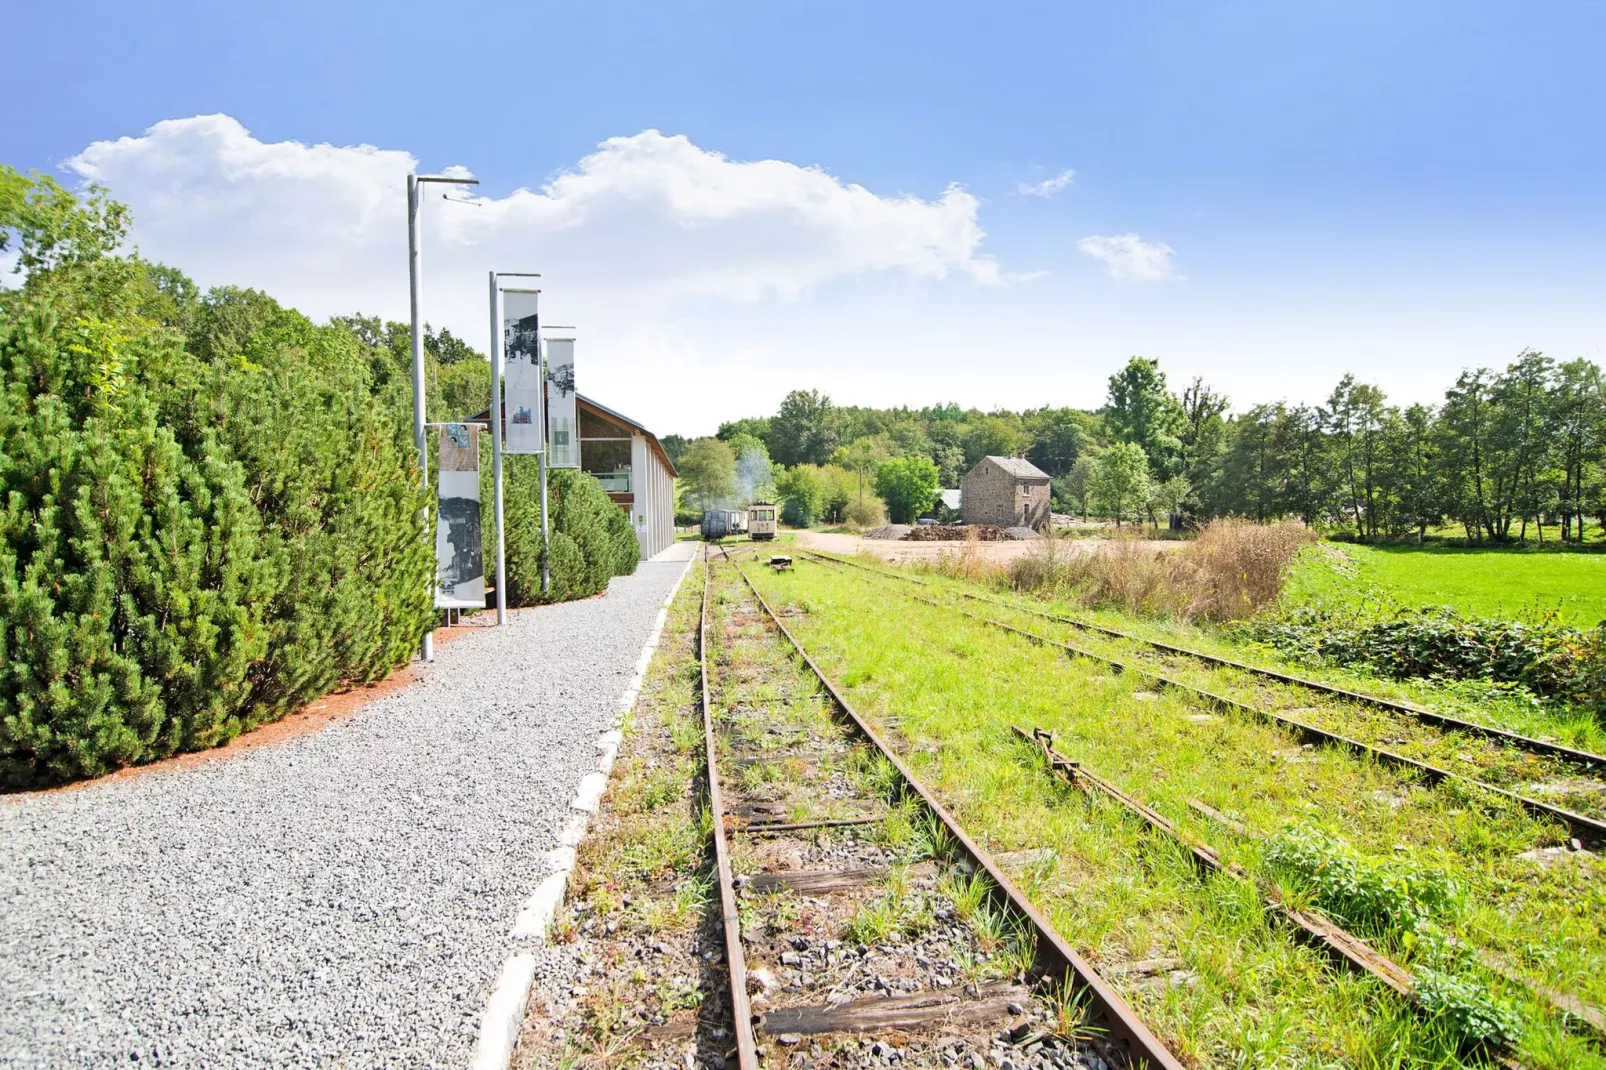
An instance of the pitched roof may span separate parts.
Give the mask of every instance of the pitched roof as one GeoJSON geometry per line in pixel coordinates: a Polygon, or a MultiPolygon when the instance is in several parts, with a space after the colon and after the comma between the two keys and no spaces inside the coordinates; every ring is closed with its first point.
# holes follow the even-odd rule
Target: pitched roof
{"type": "Polygon", "coordinates": [[[1048,480],[1050,477],[1030,462],[1023,458],[1006,457],[989,455],[983,459],[992,461],[1007,473],[1017,479],[1048,480]]]}
{"type": "MultiPolygon", "coordinates": [[[[662,445],[654,434],[638,422],[587,397],[576,392],[575,396],[579,407],[590,408],[595,413],[622,424],[632,431],[643,435],[647,443],[667,468],[671,478],[678,478],[678,473],[662,445]]],[[[464,422],[488,425],[490,416],[490,406],[467,418],[464,422]]],[[[504,397],[503,411],[505,416],[506,402],[504,397]]]]}

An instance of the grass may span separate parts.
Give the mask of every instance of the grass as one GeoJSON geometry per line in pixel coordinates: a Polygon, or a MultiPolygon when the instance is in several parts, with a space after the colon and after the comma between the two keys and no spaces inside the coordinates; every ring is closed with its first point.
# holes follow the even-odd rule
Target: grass
{"type": "Polygon", "coordinates": [[[1359,607],[1375,613],[1433,605],[1449,606],[1463,615],[1515,619],[1535,619],[1551,614],[1576,627],[1591,627],[1606,618],[1606,554],[1524,549],[1349,545],[1325,543],[1303,553],[1284,595],[1286,604],[1343,608],[1347,615],[1359,607]]]}
{"type": "Polygon", "coordinates": [[[1157,808],[1186,831],[1269,883],[1274,874],[1258,840],[1227,835],[1187,807],[1196,798],[1267,837],[1299,825],[1319,829],[1367,874],[1443,872],[1466,892],[1449,924],[1462,940],[1499,952],[1533,978],[1597,1004],[1606,1002],[1606,869],[1591,855],[1545,867],[1518,856],[1561,839],[1559,831],[1475,791],[1426,786],[1332,748],[1304,749],[1275,727],[1230,717],[1192,720],[1205,712],[1174,692],[1151,692],[1145,681],[1047,650],[827,567],[802,563],[792,574],[751,573],[778,607],[809,607],[789,624],[860,709],[871,717],[897,715],[915,768],[990,851],[1051,847],[1058,863],[1032,875],[1031,894],[1066,936],[1098,964],[1174,956],[1191,981],[1152,987],[1121,981],[1125,996],[1185,1061],[1214,1066],[1455,1066],[1477,1061],[1457,1041],[1485,1005],[1465,1000],[1466,978],[1520,1016],[1522,1059],[1535,1067],[1606,1066],[1599,1051],[1564,1031],[1528,992],[1461,963],[1443,963],[1395,927],[1378,936],[1382,948],[1413,968],[1438,967],[1456,982],[1438,986],[1440,1012],[1428,1020],[1371,979],[1344,973],[1267,921],[1255,890],[1224,877],[1201,876],[1174,843],[1149,832],[1124,812],[1055,783],[1008,733],[1009,724],[1040,725],[1058,731],[1062,749],[1157,808]]]}

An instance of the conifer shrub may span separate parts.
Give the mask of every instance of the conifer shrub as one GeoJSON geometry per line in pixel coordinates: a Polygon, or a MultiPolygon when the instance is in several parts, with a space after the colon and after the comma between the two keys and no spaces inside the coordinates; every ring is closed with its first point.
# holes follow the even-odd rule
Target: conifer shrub
{"type": "MultiPolygon", "coordinates": [[[[549,593],[543,598],[540,583],[541,549],[538,459],[534,457],[504,457],[504,509],[507,525],[508,606],[525,606],[588,597],[604,590],[612,576],[633,574],[639,562],[639,546],[628,516],[612,501],[593,476],[576,470],[556,469],[548,472],[548,504],[552,543],[549,593]]],[[[485,508],[487,539],[494,539],[488,474],[482,496],[485,508]]]]}

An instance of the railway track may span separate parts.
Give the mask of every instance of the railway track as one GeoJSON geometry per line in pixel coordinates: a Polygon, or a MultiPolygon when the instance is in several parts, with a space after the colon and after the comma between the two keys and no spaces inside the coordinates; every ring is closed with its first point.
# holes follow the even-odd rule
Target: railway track
{"type": "MultiPolygon", "coordinates": [[[[907,589],[911,585],[935,591],[937,587],[920,580],[813,551],[798,551],[802,556],[831,565],[859,570],[898,586],[907,597],[1076,656],[1102,663],[1119,672],[1131,672],[1192,696],[1222,710],[1270,722],[1291,730],[1304,742],[1333,745],[1421,775],[1429,783],[1453,781],[1493,793],[1539,817],[1555,820],[1567,828],[1570,836],[1592,844],[1606,843],[1606,820],[1581,813],[1431,763],[1280,712],[1191,683],[1137,656],[1129,660],[1043,635],[907,589]]],[[[1234,669],[1254,667],[1151,641],[1109,629],[1099,629],[1134,644],[1147,644],[1169,655],[1196,656],[1234,669]]],[[[966,594],[979,601],[994,602],[1010,610],[1048,618],[1074,626],[1079,622],[1004,602],[966,594]]],[[[1300,686],[1348,697],[1352,692],[1266,670],[1300,686]]],[[[1504,742],[1515,748],[1528,738],[1505,732],[1504,742]]],[[[1606,761],[1585,752],[1569,751],[1590,762],[1606,761]]],[[[1485,737],[1501,730],[1485,728],[1485,737]]],[[[1418,708],[1395,704],[1410,711],[1418,708]]],[[[1446,727],[1445,733],[1460,730],[1446,727]]],[[[1531,741],[1549,747],[1543,741],[1531,741]]]]}
{"type": "Polygon", "coordinates": [[[974,842],[826,677],[747,576],[739,559],[725,553],[723,562],[707,554],[698,639],[704,743],[734,1030],[732,1053],[738,1067],[815,1065],[994,1066],[1007,1059],[1016,1067],[1144,1066],[1178,1068],[1180,1064],[1116,993],[1021,895],[1003,869],[974,842]]]}

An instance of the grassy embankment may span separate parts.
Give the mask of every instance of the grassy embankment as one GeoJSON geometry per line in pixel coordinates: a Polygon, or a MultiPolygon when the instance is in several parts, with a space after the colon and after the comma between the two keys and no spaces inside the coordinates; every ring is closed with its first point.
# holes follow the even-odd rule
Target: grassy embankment
{"type": "Polygon", "coordinates": [[[1436,997],[1465,981],[1488,991],[1462,997],[1460,1011],[1476,1015],[1509,1002],[1522,1020],[1522,1058],[1535,1066],[1602,1065],[1598,1052],[1558,1029],[1549,1011],[1526,992],[1430,946],[1441,929],[1508,957],[1529,976],[1598,1004],[1606,1001],[1603,871],[1594,856],[1567,855],[1546,866],[1518,856],[1559,841],[1561,833],[1513,808],[1453,787],[1425,788],[1390,770],[1329,748],[1302,748],[1280,729],[1202,709],[1175,693],[1154,691],[1136,674],[1119,675],[904,597],[886,582],[805,563],[794,574],[759,578],[776,601],[804,610],[796,625],[802,639],[867,714],[898,717],[914,763],[988,846],[997,851],[1049,846],[1058,859],[1027,874],[1029,890],[1071,940],[1104,965],[1166,956],[1181,962],[1188,983],[1156,987],[1122,982],[1127,995],[1184,1056],[1209,1065],[1460,1066],[1451,1018],[1426,1021],[1375,982],[1343,974],[1266,921],[1253,893],[1223,878],[1201,879],[1179,851],[1129,818],[1051,781],[1007,731],[1011,723],[1056,729],[1067,752],[1164,812],[1188,832],[1300,901],[1310,901],[1311,887],[1271,864],[1264,841],[1229,834],[1188,808],[1192,798],[1233,816],[1257,836],[1283,835],[1286,858],[1302,852],[1349,857],[1329,841],[1346,843],[1367,888],[1408,889],[1393,905],[1370,915],[1370,937],[1410,967],[1438,966],[1436,997]]]}
{"type": "Polygon", "coordinates": [[[1587,629],[1606,618],[1606,553],[1547,550],[1396,546],[1367,546],[1326,543],[1305,552],[1291,576],[1285,600],[1288,605],[1313,605],[1352,612],[1386,613],[1394,609],[1445,605],[1465,616],[1535,619],[1553,612],[1562,622],[1587,629]]]}

